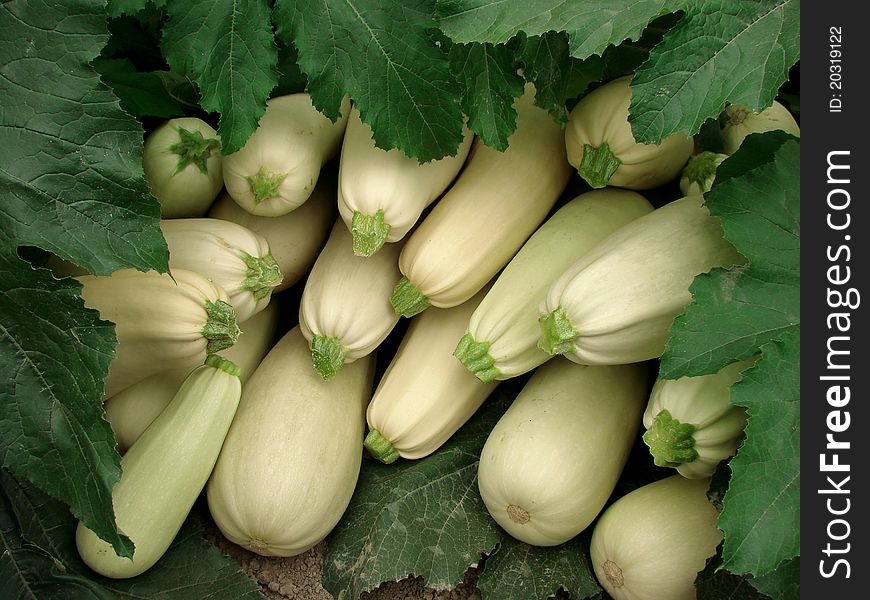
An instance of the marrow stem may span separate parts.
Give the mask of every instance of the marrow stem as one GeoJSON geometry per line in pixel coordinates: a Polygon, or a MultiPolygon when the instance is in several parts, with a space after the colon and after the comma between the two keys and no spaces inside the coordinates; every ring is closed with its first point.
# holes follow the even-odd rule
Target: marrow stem
{"type": "Polygon", "coordinates": [[[390,300],[396,314],[407,317],[411,317],[423,311],[431,305],[427,297],[409,280],[403,276],[396,285],[390,300]]]}
{"type": "Polygon", "coordinates": [[[221,300],[214,302],[206,300],[205,305],[207,316],[206,323],[200,332],[207,341],[207,354],[212,354],[233,346],[240,334],[240,330],[236,322],[235,313],[231,305],[221,300]]]}
{"type": "Polygon", "coordinates": [[[259,171],[256,175],[246,177],[257,205],[271,198],[276,197],[278,188],[286,177],[286,173],[272,173],[261,167],[259,171]]]}
{"type": "Polygon", "coordinates": [[[364,439],[364,446],[374,458],[386,464],[390,464],[394,462],[399,458],[399,454],[396,450],[391,442],[384,437],[378,430],[371,429],[364,439]]]}
{"type": "Polygon", "coordinates": [[[683,172],[683,176],[687,178],[689,182],[697,184],[702,192],[706,192],[710,189],[707,184],[708,180],[712,181],[715,176],[718,167],[727,156],[708,151],[705,151],[690,158],[683,172]]]}
{"type": "Polygon", "coordinates": [[[222,371],[228,374],[239,378],[241,374],[241,369],[232,361],[216,354],[212,354],[207,356],[205,361],[205,365],[222,371]]]}
{"type": "Polygon", "coordinates": [[[355,210],[352,218],[351,231],[353,242],[354,255],[366,257],[373,255],[384,245],[392,227],[384,221],[384,209],[379,209],[374,215],[367,215],[355,210]]]}
{"type": "Polygon", "coordinates": [[[477,342],[470,333],[466,333],[460,340],[453,354],[458,360],[482,382],[490,382],[498,378],[501,374],[499,370],[494,366],[495,360],[489,353],[490,341],[477,342]]]}
{"type": "Polygon", "coordinates": [[[593,188],[602,188],[606,186],[613,175],[622,163],[620,159],[615,156],[611,150],[607,142],[603,142],[600,146],[594,147],[588,144],[584,144],[584,151],[578,171],[579,175],[593,188]]]}
{"type": "Polygon", "coordinates": [[[657,466],[666,467],[675,467],[694,461],[698,456],[693,435],[697,429],[695,425],[683,423],[672,417],[668,410],[662,410],[656,416],[651,426],[642,436],[643,440],[649,448],[657,466]]]}
{"type": "Polygon", "coordinates": [[[213,138],[205,138],[200,131],[191,131],[177,126],[176,131],[179,137],[179,141],[169,147],[169,151],[179,156],[175,171],[176,175],[192,163],[204,174],[207,174],[207,161],[215,150],[220,149],[220,140],[213,138]]]}
{"type": "Polygon", "coordinates": [[[327,337],[319,335],[314,335],[311,344],[312,360],[315,371],[325,380],[332,379],[343,366],[348,350],[344,348],[336,337],[327,337]]]}
{"type": "Polygon", "coordinates": [[[271,253],[267,253],[264,257],[256,257],[243,252],[241,257],[247,267],[246,278],[241,285],[241,289],[251,292],[258,301],[263,299],[269,296],[273,288],[281,283],[283,276],[277,263],[271,253]]]}
{"type": "Polygon", "coordinates": [[[580,336],[580,332],[574,327],[563,307],[559,307],[547,315],[542,315],[539,320],[542,335],[538,342],[538,347],[551,355],[564,354],[573,351],[574,346],[573,342],[580,336]]]}

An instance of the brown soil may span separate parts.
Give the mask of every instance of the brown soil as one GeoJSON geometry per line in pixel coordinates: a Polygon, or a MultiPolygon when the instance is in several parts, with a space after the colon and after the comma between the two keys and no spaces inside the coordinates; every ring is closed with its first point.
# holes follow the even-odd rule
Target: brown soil
{"type": "MultiPolygon", "coordinates": [[[[265,597],[271,600],[334,600],[333,596],[322,587],[321,582],[326,544],[323,542],[299,556],[284,558],[267,558],[248,551],[228,541],[215,530],[207,535],[223,552],[239,563],[248,575],[259,582],[265,597]]],[[[464,582],[452,590],[440,591],[425,587],[422,578],[409,578],[396,582],[386,582],[376,589],[362,595],[360,600],[480,600],[480,594],[476,587],[477,573],[472,567],[466,574],[464,582]]]]}

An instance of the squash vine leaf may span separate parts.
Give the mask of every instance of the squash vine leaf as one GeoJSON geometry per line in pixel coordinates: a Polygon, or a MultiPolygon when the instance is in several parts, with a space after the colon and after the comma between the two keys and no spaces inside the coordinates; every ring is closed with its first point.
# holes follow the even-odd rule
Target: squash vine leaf
{"type": "Polygon", "coordinates": [[[90,64],[108,41],[106,18],[100,3],[76,2],[7,2],[0,9],[0,98],[0,197],[0,366],[4,375],[0,388],[0,463],[20,478],[27,478],[53,497],[62,499],[78,517],[125,556],[132,556],[133,544],[115,527],[110,490],[120,475],[120,462],[110,427],[102,416],[103,381],[117,341],[111,324],[100,320],[97,311],[87,310],[79,297],[80,285],[71,279],[56,280],[48,270],[35,269],[18,255],[20,247],[39,247],[100,275],[122,268],[168,270],[168,252],[159,227],[159,207],[148,191],[141,168],[142,126],[120,108],[118,100],[90,64]]]}
{"type": "Polygon", "coordinates": [[[706,196],[707,208],[722,224],[725,236],[748,260],[747,266],[727,270],[720,269],[698,276],[691,287],[694,300],[675,321],[660,368],[660,376],[667,379],[711,373],[732,362],[761,353],[762,357],[732,388],[731,402],[747,409],[746,441],[730,463],[732,475],[718,526],[724,531],[723,567],[733,573],[760,576],[772,572],[780,563],[799,555],[800,477],[799,439],[800,289],[800,235],[799,143],[781,131],[747,136],[742,147],[721,165],[714,187],[706,196]]]}
{"type": "Polygon", "coordinates": [[[769,106],[800,55],[799,0],[705,0],[694,2],[683,0],[587,0],[575,2],[556,0],[438,0],[436,17],[443,32],[455,42],[464,43],[476,42],[505,43],[521,31],[531,36],[554,32],[566,32],[571,56],[580,59],[602,54],[609,48],[638,38],[651,22],[665,13],[676,13],[683,16],[652,51],[632,81],[633,95],[630,112],[633,133],[640,143],[657,143],[676,131],[694,136],[706,120],[719,114],[727,103],[739,103],[758,111],[769,106]]]}
{"type": "Polygon", "coordinates": [[[298,52],[299,66],[308,79],[308,89],[315,107],[333,120],[337,118],[342,98],[347,94],[360,112],[361,119],[373,129],[376,146],[385,149],[398,148],[407,155],[423,162],[455,154],[462,140],[463,115],[458,100],[460,93],[459,85],[450,70],[449,58],[445,49],[439,46],[429,33],[435,26],[433,18],[434,0],[404,0],[388,3],[372,0],[360,0],[356,2],[332,2],[325,0],[277,0],[273,16],[278,35],[283,42],[294,45],[298,52]]]}

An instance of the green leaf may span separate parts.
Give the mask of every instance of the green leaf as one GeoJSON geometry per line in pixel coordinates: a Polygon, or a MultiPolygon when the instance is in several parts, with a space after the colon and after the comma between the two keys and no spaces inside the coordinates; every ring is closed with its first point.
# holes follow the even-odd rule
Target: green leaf
{"type": "Polygon", "coordinates": [[[132,555],[132,543],[115,529],[110,490],[121,474],[112,431],[104,420],[101,399],[104,381],[116,342],[111,324],[99,320],[97,311],[87,310],[79,296],[80,286],[70,279],[58,281],[46,270],[32,268],[16,254],[20,246],[36,246],[101,275],[123,268],[168,270],[168,252],[159,227],[159,207],[146,188],[141,169],[142,129],[136,121],[120,109],[118,101],[90,64],[107,42],[106,18],[99,5],[91,2],[9,2],[0,7],[0,61],[3,71],[0,93],[4,99],[0,117],[0,264],[2,331],[0,338],[0,366],[7,375],[0,387],[0,463],[71,506],[71,511],[124,555],[132,555]]]}
{"type": "Polygon", "coordinates": [[[169,20],[164,29],[163,52],[173,70],[196,81],[202,93],[201,105],[205,110],[220,112],[219,131],[224,155],[240,150],[256,128],[265,110],[266,101],[278,82],[277,52],[270,20],[270,3],[266,0],[170,0],[166,5],[169,20]]]}
{"type": "Polygon", "coordinates": [[[731,362],[752,356],[764,344],[800,326],[800,227],[799,223],[800,195],[799,145],[793,138],[784,142],[784,134],[772,133],[748,136],[740,149],[720,166],[713,189],[705,195],[707,207],[721,222],[727,239],[748,259],[750,265],[730,270],[716,269],[695,279],[691,288],[695,301],[675,320],[660,369],[660,376],[666,379],[713,373],[731,362]],[[766,154],[776,158],[759,165],[745,160],[744,156],[760,156],[766,154]],[[735,165],[744,165],[749,169],[734,177],[735,165]]]}
{"type": "Polygon", "coordinates": [[[3,99],[0,116],[0,226],[17,244],[38,246],[97,274],[107,274],[124,267],[168,270],[168,251],[159,228],[159,204],[151,197],[142,175],[141,158],[143,133],[140,124],[120,109],[117,99],[90,65],[107,41],[105,16],[99,4],[86,1],[42,3],[26,2],[4,2],[0,8],[0,95],[3,99]]]}
{"type": "Polygon", "coordinates": [[[294,46],[284,43],[279,39],[277,40],[278,56],[278,63],[279,79],[277,87],[273,92],[273,97],[303,92],[306,90],[308,82],[306,77],[301,71],[298,65],[298,55],[294,46]]]}
{"type": "Polygon", "coordinates": [[[664,14],[682,10],[683,16],[650,53],[647,61],[637,71],[632,83],[631,123],[635,139],[645,143],[657,143],[677,130],[693,136],[704,121],[719,114],[728,102],[739,103],[758,111],[770,105],[799,56],[799,0],[705,0],[701,3],[681,0],[588,0],[581,2],[565,2],[561,0],[438,0],[436,15],[441,29],[456,43],[480,42],[504,43],[521,31],[531,36],[553,32],[567,32],[570,56],[580,59],[602,54],[611,46],[618,46],[626,40],[637,40],[648,24],[664,14]]]}
{"type": "Polygon", "coordinates": [[[634,137],[641,143],[658,143],[672,133],[680,131],[693,136],[707,118],[717,116],[725,107],[726,102],[743,104],[757,113],[769,106],[788,76],[789,68],[798,60],[800,53],[799,0],[706,0],[688,5],[684,17],[651,52],[648,61],[638,69],[632,81],[631,121],[634,137]]]}
{"type": "Polygon", "coordinates": [[[106,13],[111,17],[118,17],[124,15],[134,15],[145,8],[148,3],[148,0],[108,0],[106,4],[106,13]]]}
{"type": "Polygon", "coordinates": [[[365,461],[354,495],[342,519],[329,537],[323,576],[323,586],[337,598],[356,599],[363,592],[373,589],[383,581],[396,581],[411,575],[422,576],[429,587],[450,588],[460,583],[466,570],[503,540],[505,535],[489,515],[478,492],[477,473],[479,455],[488,434],[509,403],[506,395],[497,392],[476,415],[437,452],[424,459],[416,461],[400,460],[388,466],[370,459],[365,461]]]}
{"type": "Polygon", "coordinates": [[[138,118],[149,116],[167,118],[184,115],[184,110],[175,97],[171,95],[164,85],[164,79],[156,73],[146,72],[137,72],[132,62],[126,59],[111,59],[99,57],[93,61],[94,67],[100,74],[104,82],[110,86],[120,101],[121,107],[130,114],[138,118]]]}
{"type": "Polygon", "coordinates": [[[56,498],[62,499],[96,533],[114,545],[117,552],[132,556],[132,543],[115,530],[110,488],[121,478],[120,462],[111,428],[104,418],[101,395],[116,339],[112,324],[100,320],[97,311],[86,309],[79,295],[82,286],[72,279],[55,280],[47,269],[33,269],[10,251],[11,241],[0,234],[0,332],[0,370],[7,375],[0,381],[0,463],[21,478],[26,478],[56,498]]]}
{"type": "Polygon", "coordinates": [[[725,175],[706,196],[708,209],[721,221],[726,237],[748,260],[748,265],[728,271],[720,269],[696,278],[692,286],[693,303],[675,320],[659,374],[667,379],[713,373],[732,361],[761,353],[761,360],[743,374],[743,379],[732,387],[731,402],[747,408],[746,442],[730,462],[731,483],[724,497],[719,526],[724,533],[723,568],[734,573],[762,576],[799,553],[800,522],[799,391],[800,338],[799,185],[800,150],[798,142],[779,132],[749,136],[739,150],[723,163],[725,175]]]}
{"type": "Polygon", "coordinates": [[[450,67],[460,84],[462,90],[460,98],[462,109],[469,118],[468,127],[480,137],[485,144],[500,151],[507,150],[508,139],[516,128],[516,111],[513,107],[514,100],[523,94],[524,85],[523,78],[517,74],[513,56],[509,49],[503,45],[473,43],[469,44],[453,44],[449,51],[450,67]]]}
{"type": "Polygon", "coordinates": [[[308,90],[316,107],[330,118],[337,118],[342,98],[348,94],[360,112],[362,120],[373,128],[375,144],[382,149],[399,148],[407,155],[424,162],[455,154],[462,140],[462,112],[457,100],[461,92],[451,72],[446,51],[438,46],[426,31],[435,27],[432,17],[435,0],[400,0],[387,5],[377,0],[360,0],[353,3],[322,0],[277,0],[274,18],[278,34],[285,43],[295,45],[299,54],[299,65],[309,82],[308,90]]]}
{"type": "Polygon", "coordinates": [[[751,585],[751,581],[746,575],[737,575],[721,569],[721,545],[716,555],[709,560],[704,570],[699,573],[695,582],[698,600],[767,600],[751,585]]]}
{"type": "Polygon", "coordinates": [[[770,598],[777,600],[800,600],[800,557],[788,560],[781,564],[772,572],[760,577],[751,578],[750,582],[755,588],[770,598]]]}
{"type": "Polygon", "coordinates": [[[568,39],[564,33],[551,32],[540,36],[518,36],[516,55],[523,68],[523,76],[534,84],[536,89],[535,104],[549,111],[555,119],[562,123],[567,123],[569,111],[566,106],[569,100],[579,97],[590,84],[601,81],[604,69],[604,59],[594,56],[582,61],[569,56],[568,39]]]}
{"type": "Polygon", "coordinates": [[[145,4],[145,8],[129,16],[122,16],[108,19],[108,27],[110,38],[101,52],[101,56],[107,58],[124,58],[132,61],[138,71],[159,71],[169,69],[160,49],[160,43],[165,17],[165,11],[159,8],[152,2],[145,4]]]}
{"type": "Polygon", "coordinates": [[[585,533],[564,544],[552,547],[536,547],[518,541],[505,534],[494,553],[487,558],[484,569],[480,574],[477,585],[484,600],[515,599],[543,600],[552,596],[560,589],[567,591],[572,599],[579,600],[592,597],[601,592],[593,572],[589,556],[590,529],[585,533]]]}
{"type": "Polygon", "coordinates": [[[553,31],[567,32],[571,56],[582,59],[592,55],[601,55],[608,46],[617,45],[627,39],[636,40],[649,22],[664,13],[678,9],[684,2],[677,0],[589,0],[570,2],[561,0],[437,0],[437,17],[440,28],[453,40],[460,43],[477,42],[504,43],[521,31],[532,37],[553,31]]]}
{"type": "Polygon", "coordinates": [[[666,33],[680,20],[682,13],[668,13],[655,19],[646,27],[638,40],[634,41],[627,40],[617,46],[609,46],[602,55],[605,65],[603,81],[608,81],[626,75],[633,75],[639,66],[647,61],[651,49],[660,43],[666,33]]]}
{"type": "Polygon", "coordinates": [[[747,408],[748,420],[745,432],[747,440],[730,463],[732,474],[731,484],[723,502],[724,508],[719,520],[719,527],[724,532],[723,567],[731,572],[764,575],[771,572],[783,561],[797,556],[800,551],[800,334],[798,328],[760,347],[763,357],[754,367],[743,373],[743,379],[732,387],[732,403],[747,408]]]}
{"type": "Polygon", "coordinates": [[[194,82],[187,77],[167,70],[150,71],[148,75],[155,77],[159,79],[163,88],[167,95],[180,105],[184,107],[187,115],[191,117],[191,113],[201,112],[202,110],[199,104],[199,93],[194,82]]]}
{"type": "Polygon", "coordinates": [[[777,153],[783,144],[790,140],[796,140],[794,136],[782,131],[773,131],[769,132],[750,134],[748,143],[742,144],[739,150],[717,168],[716,180],[720,186],[729,179],[742,177],[757,167],[774,161],[777,153]]]}
{"type": "Polygon", "coordinates": [[[238,566],[203,538],[197,520],[189,519],[161,560],[143,575],[127,580],[108,579],[95,574],[81,561],[75,546],[76,521],[62,504],[2,472],[0,476],[0,541],[4,550],[0,556],[0,598],[31,598],[35,600],[129,600],[158,597],[162,600],[187,600],[193,598],[223,598],[235,600],[262,600],[258,584],[247,577],[238,566]]]}

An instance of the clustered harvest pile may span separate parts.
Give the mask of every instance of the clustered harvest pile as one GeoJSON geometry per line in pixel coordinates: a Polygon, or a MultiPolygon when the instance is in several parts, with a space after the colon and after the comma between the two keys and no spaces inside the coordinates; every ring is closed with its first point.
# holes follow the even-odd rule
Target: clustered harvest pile
{"type": "MultiPolygon", "coordinates": [[[[655,465],[677,468],[680,474],[642,487],[613,504],[598,520],[591,542],[592,564],[600,584],[615,598],[694,598],[694,579],[721,540],[715,507],[705,498],[712,473],[740,445],[746,412],[729,403],[729,388],[755,360],[738,361],[714,375],[657,382],[648,396],[647,363],[663,353],[672,321],[690,302],[693,277],[714,267],[732,268],[744,262],[702,204],[725,155],[696,154],[691,139],[676,133],[657,146],[635,143],[628,120],[629,78],[603,84],[576,105],[564,130],[535,104],[532,84],[516,103],[518,127],[503,153],[486,147],[468,131],[457,155],[422,164],[396,150],[377,149],[371,132],[348,103],[335,123],[318,113],[305,93],[271,99],[258,129],[242,149],[221,159],[217,132],[195,118],[164,122],[146,141],[142,166],[165,215],[161,227],[170,249],[170,275],[124,269],[104,278],[86,275],[59,260],[53,263],[56,273],[78,275],[86,304],[115,323],[119,344],[106,385],[106,412],[124,454],[122,478],[112,492],[118,526],[137,544],[133,561],[116,556],[111,546],[80,523],[77,549],[89,567],[108,577],[127,578],[144,573],[165,553],[202,489],[219,530],[232,541],[264,556],[295,556],[323,540],[343,515],[355,488],[363,446],[378,460],[418,459],[433,453],[465,423],[501,381],[538,369],[493,430],[480,456],[479,489],[489,514],[512,536],[531,545],[552,546],[568,541],[594,523],[614,489],[642,422],[655,465]],[[305,278],[297,326],[272,345],[278,311],[270,295],[305,278]],[[374,352],[403,315],[413,320],[373,395],[374,352]],[[677,178],[685,196],[656,209],[639,193],[677,178]],[[548,217],[575,169],[595,190],[581,194],[548,217]],[[319,180],[320,170],[341,148],[338,181],[319,180]],[[340,217],[329,230],[336,202],[340,217]],[[216,203],[221,181],[228,191],[216,203]]],[[[748,132],[777,129],[800,133],[789,112],[743,113],[744,121],[727,121],[723,134],[735,151],[748,132]]]]}
{"type": "Polygon", "coordinates": [[[800,591],[800,3],[796,0],[665,2],[631,0],[11,0],[0,5],[0,596],[209,598],[261,598],[259,583],[304,596],[313,590],[348,599],[408,578],[463,598],[471,586],[483,600],[636,596],[701,600],[795,599],[800,591]],[[288,559],[324,539],[314,550],[317,575],[294,593],[288,559]]]}

